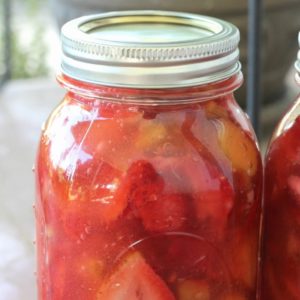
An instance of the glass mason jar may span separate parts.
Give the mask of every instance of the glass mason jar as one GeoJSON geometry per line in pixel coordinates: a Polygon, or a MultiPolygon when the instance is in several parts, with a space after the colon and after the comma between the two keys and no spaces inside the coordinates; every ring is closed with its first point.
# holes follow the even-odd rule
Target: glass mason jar
{"type": "MultiPolygon", "coordinates": [[[[274,133],[266,155],[265,184],[264,242],[263,249],[263,267],[262,298],[265,300],[270,299],[275,300],[280,299],[300,299],[300,223],[300,134],[300,94],[294,103],[280,121],[274,133]]],[[[297,71],[296,76],[296,80],[300,87],[300,50],[298,53],[298,60],[295,65],[297,71]]],[[[299,34],[299,47],[300,45],[300,32],[299,34]]]]}
{"type": "Polygon", "coordinates": [[[36,162],[37,201],[36,205],[39,299],[162,300],[214,299],[228,300],[255,299],[257,275],[261,206],[262,164],[255,137],[248,119],[235,101],[233,93],[242,83],[238,52],[239,31],[233,25],[214,18],[183,13],[150,11],[132,11],[83,17],[67,23],[62,30],[63,59],[61,73],[57,79],[67,91],[65,98],[50,116],[43,130],[36,162]]]}

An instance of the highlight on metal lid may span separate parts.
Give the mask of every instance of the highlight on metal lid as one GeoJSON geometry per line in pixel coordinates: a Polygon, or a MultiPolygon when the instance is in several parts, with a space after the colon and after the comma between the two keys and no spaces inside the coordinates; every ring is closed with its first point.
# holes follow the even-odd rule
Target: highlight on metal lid
{"type": "MultiPolygon", "coordinates": [[[[300,50],[299,48],[297,60],[295,63],[295,67],[300,77],[300,50]]],[[[300,30],[298,34],[298,39],[299,47],[300,49],[300,30]]]]}
{"type": "Polygon", "coordinates": [[[238,73],[240,69],[238,44],[239,40],[239,30],[232,24],[215,18],[187,13],[160,11],[123,11],[87,16],[75,19],[65,24],[62,29],[62,59],[61,70],[63,74],[75,79],[101,85],[134,88],[171,88],[200,85],[225,79],[238,73]]]}

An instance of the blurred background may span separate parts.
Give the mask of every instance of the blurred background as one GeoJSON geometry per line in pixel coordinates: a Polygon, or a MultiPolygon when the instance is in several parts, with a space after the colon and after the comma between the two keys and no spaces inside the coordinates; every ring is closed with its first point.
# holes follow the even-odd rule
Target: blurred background
{"type": "MultiPolygon", "coordinates": [[[[241,32],[241,57],[244,75],[247,75],[247,24],[248,16],[247,1],[233,0],[220,1],[216,0],[204,0],[200,1],[188,0],[142,0],[84,0],[0,0],[0,300],[36,299],[34,243],[34,216],[32,207],[34,200],[34,175],[32,169],[41,126],[49,114],[65,94],[55,81],[55,74],[60,61],[59,29],[63,23],[72,18],[87,14],[115,10],[138,9],[158,9],[184,11],[209,15],[227,20],[238,26],[241,32]]],[[[300,0],[265,0],[262,29],[262,82],[263,92],[260,124],[262,131],[260,142],[264,150],[271,132],[280,116],[299,91],[294,82],[294,71],[293,66],[298,48],[297,35],[300,28],[300,0]]],[[[237,95],[239,103],[245,108],[246,83],[237,95]]]]}

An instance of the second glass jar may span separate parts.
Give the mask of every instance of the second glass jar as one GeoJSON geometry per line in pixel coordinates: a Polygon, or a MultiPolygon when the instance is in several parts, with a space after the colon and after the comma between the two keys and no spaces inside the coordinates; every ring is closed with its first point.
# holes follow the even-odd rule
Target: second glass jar
{"type": "MultiPolygon", "coordinates": [[[[300,299],[300,229],[300,148],[300,93],[293,104],[281,119],[274,133],[268,149],[266,157],[265,178],[265,202],[264,225],[263,264],[262,275],[262,300],[300,299]]],[[[296,68],[296,74],[295,78],[300,90],[300,50],[298,54],[298,59],[295,64],[296,68]]],[[[299,34],[299,47],[300,45],[300,32],[299,34]]]]}

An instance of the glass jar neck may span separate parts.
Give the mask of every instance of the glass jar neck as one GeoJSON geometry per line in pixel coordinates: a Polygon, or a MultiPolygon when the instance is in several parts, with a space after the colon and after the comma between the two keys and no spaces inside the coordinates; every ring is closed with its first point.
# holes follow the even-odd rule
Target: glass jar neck
{"type": "Polygon", "coordinates": [[[165,105],[176,104],[193,103],[207,100],[217,98],[226,94],[232,93],[241,86],[244,77],[240,71],[239,73],[231,77],[221,81],[213,82],[208,84],[191,87],[170,89],[137,89],[113,87],[97,85],[81,81],[75,80],[63,74],[59,74],[57,77],[58,82],[71,93],[82,99],[98,100],[121,103],[145,105],[165,105]]]}

